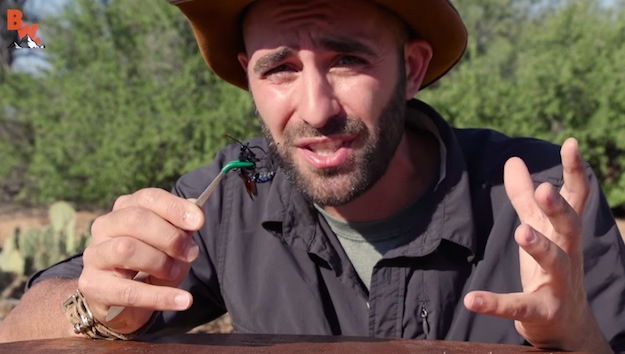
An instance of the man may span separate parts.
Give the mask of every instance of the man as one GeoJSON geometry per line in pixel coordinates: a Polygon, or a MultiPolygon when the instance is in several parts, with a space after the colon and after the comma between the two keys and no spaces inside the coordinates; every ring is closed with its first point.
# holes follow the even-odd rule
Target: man
{"type": "Polygon", "coordinates": [[[212,165],[183,176],[172,193],[149,188],[117,199],[112,212],[97,219],[92,227],[93,241],[84,253],[33,277],[20,304],[3,323],[0,338],[7,340],[75,335],[72,324],[81,336],[122,337],[142,332],[184,331],[229,311],[237,332],[349,335],[500,342],[596,353],[625,352],[625,248],[595,177],[580,158],[576,141],[570,138],[561,148],[534,139],[512,139],[491,131],[452,129],[432,108],[411,98],[446,72],[461,58],[467,36],[460,18],[447,0],[411,1],[311,0],[209,1],[174,1],[189,19],[209,66],[226,81],[251,91],[266,137],[246,142],[266,151],[257,167],[275,171],[273,181],[259,184],[254,201],[248,196],[239,175],[229,174],[201,211],[189,198],[196,198],[227,162],[237,159],[242,146],[234,144],[220,152],[212,165]],[[126,306],[116,319],[105,320],[110,306],[126,306]],[[145,283],[131,280],[138,270],[151,275],[145,283]],[[93,317],[95,322],[82,323],[79,316],[93,317]]]}

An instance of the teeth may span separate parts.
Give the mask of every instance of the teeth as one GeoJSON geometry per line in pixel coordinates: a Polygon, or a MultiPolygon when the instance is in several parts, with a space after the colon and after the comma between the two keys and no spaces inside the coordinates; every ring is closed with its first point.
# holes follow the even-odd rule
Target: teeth
{"type": "Polygon", "coordinates": [[[327,142],[311,145],[308,148],[312,151],[322,156],[327,156],[332,154],[336,152],[343,144],[343,142],[339,141],[335,142],[327,142]]]}
{"type": "Polygon", "coordinates": [[[335,151],[322,150],[319,150],[315,151],[316,154],[322,156],[328,156],[332,155],[335,151]]]}

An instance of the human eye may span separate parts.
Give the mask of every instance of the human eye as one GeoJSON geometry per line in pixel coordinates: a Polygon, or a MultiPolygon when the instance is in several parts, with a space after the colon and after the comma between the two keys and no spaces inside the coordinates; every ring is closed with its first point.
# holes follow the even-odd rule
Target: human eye
{"type": "Polygon", "coordinates": [[[285,64],[281,64],[266,71],[263,74],[264,77],[274,76],[278,75],[282,75],[293,71],[293,70],[289,65],[285,64]]]}
{"type": "Polygon", "coordinates": [[[364,59],[354,55],[341,55],[343,56],[339,57],[336,63],[337,66],[349,67],[350,66],[364,65],[367,63],[364,59]]]}

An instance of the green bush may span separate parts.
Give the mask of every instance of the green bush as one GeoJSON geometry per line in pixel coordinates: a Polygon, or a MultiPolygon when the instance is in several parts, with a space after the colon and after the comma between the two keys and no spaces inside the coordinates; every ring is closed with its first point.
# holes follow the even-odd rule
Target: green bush
{"type": "Polygon", "coordinates": [[[420,96],[442,112],[454,125],[464,127],[490,127],[514,136],[531,136],[559,143],[571,136],[577,138],[583,155],[595,169],[611,206],[616,207],[625,203],[625,68],[625,14],[622,1],[617,1],[613,8],[602,7],[602,1],[586,0],[573,0],[561,2],[562,6],[538,11],[532,7],[533,1],[480,0],[458,4],[461,13],[478,13],[491,20],[468,22],[472,38],[462,64],[435,87],[425,90],[420,96]],[[516,6],[525,5],[529,11],[508,11],[516,6]]]}
{"type": "Polygon", "coordinates": [[[20,104],[16,114],[29,125],[32,136],[25,178],[34,182],[22,188],[21,200],[40,204],[60,199],[103,206],[110,205],[116,196],[147,186],[170,188],[181,174],[211,161],[216,152],[228,142],[223,136],[225,132],[242,138],[260,132],[248,94],[223,83],[210,72],[201,57],[186,21],[175,7],[162,0],[151,0],[148,7],[145,2],[109,1],[107,7],[94,0],[78,0],[57,18],[49,18],[39,25],[47,29],[46,50],[52,64],[51,70],[41,74],[35,85],[31,86],[29,102],[39,104],[20,104]]]}

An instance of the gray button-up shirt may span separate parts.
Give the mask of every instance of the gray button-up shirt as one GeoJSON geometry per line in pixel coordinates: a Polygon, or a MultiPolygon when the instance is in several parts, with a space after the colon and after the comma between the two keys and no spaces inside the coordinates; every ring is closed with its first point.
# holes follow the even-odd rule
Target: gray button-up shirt
{"type": "MultiPolygon", "coordinates": [[[[486,129],[453,129],[427,104],[415,100],[408,102],[407,129],[416,129],[419,120],[428,119],[434,123],[446,150],[445,174],[416,223],[418,227],[412,240],[386,253],[373,269],[370,292],[362,283],[329,226],[310,203],[290,185],[279,168],[272,182],[258,184],[258,195],[252,202],[236,172],[229,175],[205,205],[206,225],[193,236],[200,247],[200,255],[181,287],[193,293],[194,305],[185,312],[164,312],[151,328],[152,332],[185,331],[229,311],[236,332],[254,333],[307,334],[440,339],[518,344],[527,344],[514,328],[513,321],[472,313],[463,306],[463,297],[468,291],[481,290],[508,293],[521,291],[518,247],[513,236],[519,220],[503,188],[503,165],[509,157],[518,156],[524,159],[535,183],[549,182],[558,187],[563,183],[559,146],[533,139],[513,138],[486,129]]],[[[587,168],[591,184],[591,192],[583,219],[584,230],[585,281],[589,302],[603,333],[616,351],[625,351],[625,248],[595,175],[587,168]]],[[[196,198],[227,162],[238,158],[239,145],[232,145],[220,152],[212,165],[194,171],[180,178],[173,192],[185,198],[196,198]]],[[[80,255],[34,276],[30,284],[51,277],[78,277],[81,269],[80,255]]],[[[250,146],[267,147],[263,138],[249,140],[250,146]]]]}

